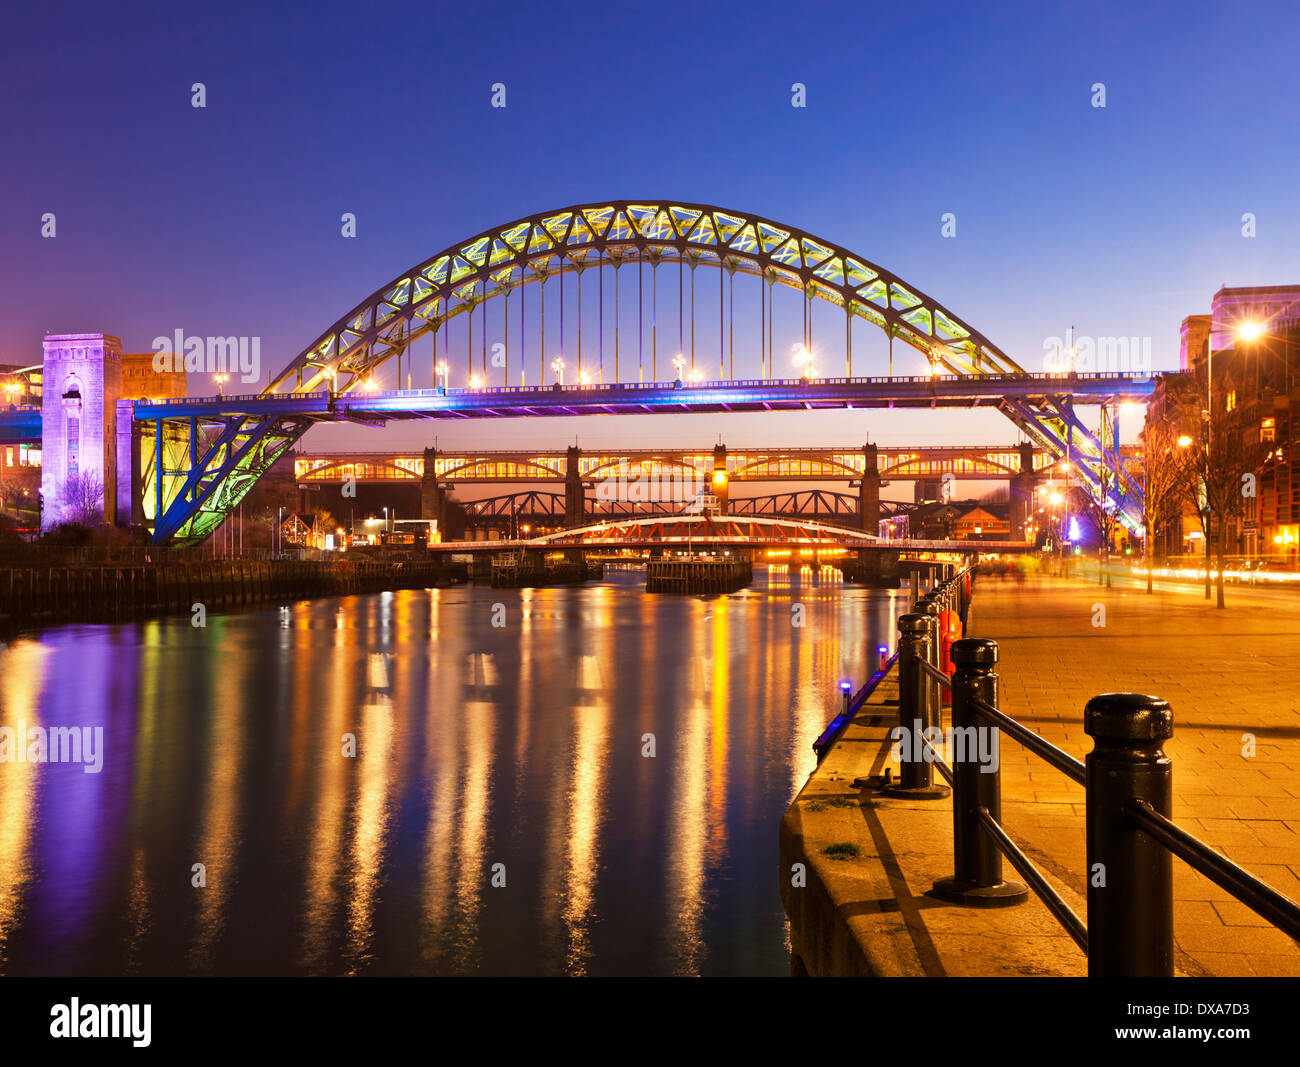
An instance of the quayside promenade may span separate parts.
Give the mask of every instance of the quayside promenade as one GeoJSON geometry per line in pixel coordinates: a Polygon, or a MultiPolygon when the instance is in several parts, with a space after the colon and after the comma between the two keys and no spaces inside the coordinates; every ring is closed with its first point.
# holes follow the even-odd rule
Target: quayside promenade
{"type": "MultiPolygon", "coordinates": [[[[977,580],[967,634],[999,644],[1000,709],[1079,760],[1093,747],[1083,728],[1083,705],[1098,693],[1124,691],[1161,696],[1172,706],[1174,736],[1163,746],[1173,762],[1173,821],[1294,901],[1300,897],[1300,595],[1291,590],[1230,587],[1226,610],[1216,610],[1195,585],[1159,587],[1152,595],[1126,578],[1100,589],[1094,579],[977,580]]],[[[782,879],[788,881],[791,862],[807,859],[808,889],[783,888],[799,971],[899,975],[1083,975],[1087,960],[1033,893],[1024,904],[1004,909],[965,909],[928,895],[933,882],[952,874],[952,801],[893,800],[876,792],[882,775],[900,773],[887,739],[898,715],[896,671],[869,701],[810,778],[782,826],[782,879]]],[[[1175,969],[1187,976],[1300,976],[1300,945],[1177,858],[1173,859],[1175,969]]],[[[1001,741],[1002,823],[1076,914],[1086,913],[1084,789],[1003,734],[1001,741]]]]}

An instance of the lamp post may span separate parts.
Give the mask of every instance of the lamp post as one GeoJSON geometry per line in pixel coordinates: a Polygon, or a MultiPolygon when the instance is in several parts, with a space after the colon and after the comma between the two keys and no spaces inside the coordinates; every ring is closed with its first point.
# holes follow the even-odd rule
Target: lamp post
{"type": "Polygon", "coordinates": [[[219,397],[224,397],[224,392],[223,387],[229,376],[224,373],[219,373],[214,375],[214,380],[217,386],[219,397]]]}
{"type": "MultiPolygon", "coordinates": [[[[1212,374],[1213,344],[1213,329],[1207,338],[1207,405],[1205,411],[1205,507],[1201,510],[1205,517],[1204,527],[1206,544],[1206,574],[1205,599],[1211,599],[1211,555],[1210,550],[1212,511],[1210,500],[1211,460],[1212,452],[1213,378],[1212,374]]],[[[1230,331],[1234,340],[1252,342],[1263,336],[1265,329],[1263,324],[1254,320],[1242,320],[1233,326],[1230,331]]],[[[1221,534],[1223,529],[1224,516],[1220,516],[1221,534]]]]}
{"type": "Polygon", "coordinates": [[[565,363],[563,359],[558,357],[551,362],[551,369],[558,375],[557,380],[560,385],[564,385],[564,375],[565,363]]]}

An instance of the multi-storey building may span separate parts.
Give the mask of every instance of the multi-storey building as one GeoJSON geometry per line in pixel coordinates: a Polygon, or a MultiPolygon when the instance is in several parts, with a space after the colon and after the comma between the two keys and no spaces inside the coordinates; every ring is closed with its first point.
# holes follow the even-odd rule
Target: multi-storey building
{"type": "MultiPolygon", "coordinates": [[[[1295,564],[1300,546],[1300,476],[1296,450],[1300,440],[1300,422],[1295,413],[1300,400],[1300,285],[1219,289],[1212,301],[1210,315],[1191,315],[1181,323],[1181,374],[1163,376],[1149,405],[1148,419],[1181,418],[1184,430],[1202,440],[1208,416],[1212,447],[1242,462],[1243,506],[1240,514],[1227,516],[1226,554],[1250,557],[1277,557],[1295,564]],[[1213,387],[1207,391],[1207,362],[1212,371],[1213,387]]],[[[1165,521],[1165,552],[1202,552],[1201,521],[1189,503],[1165,521]]]]}

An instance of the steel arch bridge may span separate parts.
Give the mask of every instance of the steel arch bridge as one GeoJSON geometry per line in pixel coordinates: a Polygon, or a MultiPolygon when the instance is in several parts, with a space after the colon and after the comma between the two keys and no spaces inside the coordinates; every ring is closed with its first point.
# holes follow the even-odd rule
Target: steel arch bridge
{"type": "Polygon", "coordinates": [[[654,201],[616,201],[581,205],[521,218],[451,246],[377,289],[313,340],[258,396],[135,403],[135,419],[148,424],[143,507],[157,542],[199,543],[228,515],[262,474],[317,421],[353,421],[374,425],[401,417],[489,417],[653,411],[785,410],[853,406],[997,406],[1037,444],[1059,455],[1071,454],[1073,475],[1132,521],[1137,486],[1122,472],[1107,491],[1108,449],[1073,413],[1076,393],[1094,403],[1150,393],[1150,379],[1125,374],[1090,376],[1030,375],[974,327],[913,285],[838,244],[762,217],[708,205],[654,201]],[[547,368],[545,319],[547,282],[560,287],[560,357],[551,366],[564,375],[564,282],[571,275],[578,294],[577,386],[548,388],[524,385],[530,371],[524,308],[530,287],[536,286],[542,326],[537,354],[539,381],[547,368]],[[646,381],[643,267],[649,265],[657,307],[658,271],[663,264],[678,265],[678,355],[672,385],[660,381],[657,310],[651,314],[650,380],[646,381]],[[775,380],[772,310],[776,285],[798,291],[803,312],[802,352],[809,353],[803,380],[775,380]],[[727,314],[738,274],[757,279],[760,299],[760,378],[735,379],[734,322],[727,314]],[[718,379],[707,379],[696,359],[695,271],[703,265],[718,271],[718,379]],[[812,378],[814,300],[843,313],[845,378],[812,378]],[[853,326],[860,320],[885,331],[891,347],[889,378],[853,378],[853,326]],[[449,325],[464,317],[468,371],[474,376],[473,312],[482,310],[481,378],[468,389],[449,388],[449,325]],[[622,354],[618,272],[629,266],[637,270],[637,379],[622,354]],[[582,370],[581,299],[583,275],[596,273],[600,326],[596,365],[589,375],[582,370]],[[488,384],[487,304],[500,301],[506,340],[502,388],[488,384]],[[894,379],[891,344],[896,338],[923,355],[926,376],[894,379]],[[521,386],[510,387],[510,299],[518,295],[521,386]],[[431,337],[430,389],[411,389],[416,340],[431,337]],[[612,382],[607,382],[604,278],[615,274],[612,382]],[[686,359],[684,278],[690,269],[690,374],[686,359]],[[394,363],[396,389],[378,394],[378,370],[394,363]]]}

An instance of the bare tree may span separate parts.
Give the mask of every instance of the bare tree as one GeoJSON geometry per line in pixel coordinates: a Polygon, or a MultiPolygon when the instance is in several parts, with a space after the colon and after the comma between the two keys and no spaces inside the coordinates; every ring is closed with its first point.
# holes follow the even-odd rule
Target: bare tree
{"type": "Polygon", "coordinates": [[[93,472],[83,471],[69,476],[65,484],[62,500],[63,513],[65,520],[85,526],[102,524],[104,512],[104,487],[102,478],[93,472]]]}
{"type": "MultiPolygon", "coordinates": [[[[1246,386],[1232,367],[1215,382],[1213,398],[1213,421],[1209,409],[1202,409],[1200,430],[1189,450],[1191,454],[1180,484],[1181,498],[1193,507],[1200,518],[1207,551],[1206,572],[1206,593],[1209,598],[1213,574],[1209,561],[1210,548],[1214,550],[1218,574],[1216,603],[1219,608],[1225,607],[1224,582],[1224,558],[1230,520],[1244,517],[1247,499],[1254,498],[1259,473],[1267,449],[1259,438],[1258,429],[1232,417],[1238,389],[1246,386]]],[[[1204,377],[1200,376],[1200,388],[1204,397],[1204,377]]]]}
{"type": "Polygon", "coordinates": [[[1189,479],[1192,454],[1189,450],[1193,440],[1178,418],[1165,417],[1159,420],[1148,420],[1140,437],[1143,456],[1143,504],[1144,546],[1148,594],[1153,592],[1153,549],[1157,525],[1167,521],[1171,511],[1181,512],[1183,499],[1180,489],[1189,479]]]}

